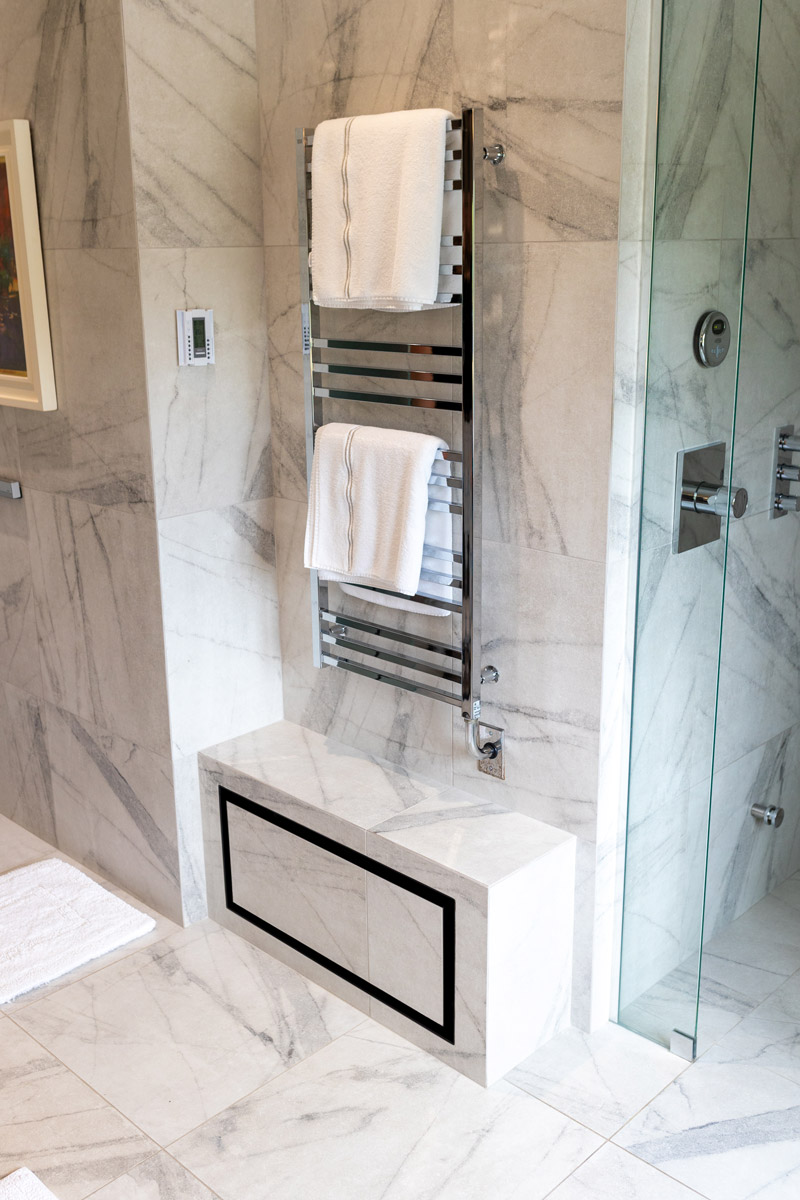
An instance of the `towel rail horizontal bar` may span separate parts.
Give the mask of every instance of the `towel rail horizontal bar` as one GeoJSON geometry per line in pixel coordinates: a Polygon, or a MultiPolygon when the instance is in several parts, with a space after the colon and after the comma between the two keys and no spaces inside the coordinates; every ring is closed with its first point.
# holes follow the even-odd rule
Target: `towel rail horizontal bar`
{"type": "Polygon", "coordinates": [[[456,564],[463,564],[463,557],[462,553],[453,549],[435,546],[425,543],[423,547],[423,558],[427,557],[439,560],[452,562],[456,564]]]}
{"type": "Polygon", "coordinates": [[[413,670],[425,673],[452,683],[461,683],[461,672],[457,673],[444,667],[440,667],[422,660],[390,651],[346,637],[334,634],[329,631],[323,630],[322,635],[322,641],[327,644],[336,646],[413,670]]]}
{"type": "Polygon", "coordinates": [[[439,572],[423,566],[420,572],[420,581],[429,582],[442,586],[458,590],[463,589],[463,582],[461,578],[448,573],[439,572]]]}
{"type": "Polygon", "coordinates": [[[364,590],[395,597],[405,601],[412,600],[424,606],[445,609],[452,612],[460,612],[463,607],[460,603],[449,601],[439,597],[434,597],[424,593],[417,593],[412,596],[363,584],[359,584],[358,586],[364,590]]]}
{"type": "Polygon", "coordinates": [[[322,362],[316,359],[312,359],[312,368],[315,373],[324,374],[337,374],[398,379],[417,382],[425,382],[460,385],[462,381],[461,375],[433,372],[414,371],[392,368],[330,363],[322,362]]]}
{"type": "Polygon", "coordinates": [[[428,508],[433,511],[449,512],[450,514],[459,516],[463,515],[463,506],[433,499],[429,499],[428,508]]]}
{"type": "Polygon", "coordinates": [[[330,610],[320,609],[320,618],[325,621],[361,632],[411,646],[457,660],[461,660],[461,652],[450,645],[417,635],[410,634],[406,631],[356,618],[330,610]]]}
{"type": "Polygon", "coordinates": [[[463,481],[460,477],[444,474],[433,470],[429,483],[431,486],[442,487],[459,490],[463,490],[463,481]]]}
{"type": "Polygon", "coordinates": [[[368,403],[377,403],[409,407],[413,408],[440,409],[448,411],[461,411],[461,400],[448,400],[420,397],[406,397],[389,394],[374,393],[317,387],[312,390],[315,397],[321,399],[332,399],[351,400],[368,403]]]}
{"type": "Polygon", "coordinates": [[[461,698],[445,691],[434,687],[401,677],[389,672],[381,672],[337,655],[333,655],[322,653],[321,662],[325,665],[336,667],[377,681],[389,683],[396,687],[459,707],[461,703],[461,698]]]}
{"type": "Polygon", "coordinates": [[[314,348],[342,349],[376,353],[419,354],[430,356],[455,357],[462,357],[462,351],[460,346],[437,346],[418,343],[391,343],[363,341],[335,338],[318,338],[314,340],[314,348]]]}

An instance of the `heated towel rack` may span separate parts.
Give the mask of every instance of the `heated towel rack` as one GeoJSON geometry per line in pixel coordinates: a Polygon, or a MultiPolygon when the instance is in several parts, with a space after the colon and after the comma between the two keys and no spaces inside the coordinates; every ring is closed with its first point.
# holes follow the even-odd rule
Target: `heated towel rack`
{"type": "MultiPolygon", "coordinates": [[[[396,405],[461,413],[461,448],[440,455],[448,463],[460,466],[460,475],[441,473],[441,483],[457,495],[430,501],[431,507],[449,512],[458,520],[452,550],[426,546],[426,559],[442,560],[442,572],[424,566],[416,602],[458,614],[461,625],[460,646],[419,636],[376,619],[350,616],[330,604],[327,583],[310,571],[314,666],[338,668],[461,708],[465,722],[467,747],[477,759],[495,759],[503,743],[482,737],[481,706],[480,630],[481,548],[480,388],[482,377],[481,259],[482,255],[483,161],[502,162],[502,147],[483,148],[482,110],[465,109],[460,119],[449,120],[445,191],[461,193],[461,232],[442,237],[442,246],[459,262],[442,265],[437,302],[459,306],[461,331],[459,346],[410,341],[377,341],[321,336],[320,308],[311,300],[310,238],[313,234],[311,175],[314,129],[302,127],[296,131],[298,201],[307,466],[310,484],[315,432],[323,424],[325,400],[396,405]],[[458,395],[451,399],[421,395],[406,396],[362,389],[350,381],[368,378],[452,385],[458,395]],[[424,372],[387,366],[383,355],[424,356],[424,372]],[[459,597],[448,601],[425,593],[426,583],[443,584],[459,597]],[[460,360],[460,371],[436,370],[430,359],[460,360]],[[331,352],[357,352],[359,363],[332,361],[331,352]],[[404,668],[412,677],[383,669],[383,664],[404,668]],[[353,654],[372,661],[358,661],[353,654]]],[[[487,667],[483,678],[497,679],[495,668],[487,667]]]]}

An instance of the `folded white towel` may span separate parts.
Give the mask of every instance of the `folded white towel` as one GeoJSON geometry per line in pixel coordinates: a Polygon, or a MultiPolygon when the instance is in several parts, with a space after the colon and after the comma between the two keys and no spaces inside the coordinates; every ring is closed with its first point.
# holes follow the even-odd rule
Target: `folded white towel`
{"type": "Polygon", "coordinates": [[[446,123],[451,114],[440,108],[324,121],[315,129],[312,159],[313,222],[311,264],[314,301],[320,306],[405,311],[436,307],[442,230],[446,123]]]}
{"type": "MultiPolygon", "coordinates": [[[[371,603],[377,603],[391,608],[429,616],[449,616],[451,611],[426,605],[410,599],[370,592],[355,585],[338,582],[343,592],[371,603]]],[[[450,514],[429,508],[426,517],[424,541],[426,545],[452,550],[453,538],[453,522],[450,514]]],[[[445,585],[425,580],[420,582],[417,591],[426,595],[449,600],[453,600],[453,591],[445,585]]],[[[453,573],[453,562],[428,556],[423,553],[422,566],[442,574],[453,573]]],[[[321,572],[321,578],[325,578],[325,573],[321,572]]]]}
{"type": "Polygon", "coordinates": [[[331,422],[318,431],[315,444],[304,555],[305,566],[336,582],[363,584],[413,596],[418,591],[428,512],[428,485],[437,451],[448,447],[442,439],[425,434],[331,422]]]}
{"type": "Polygon", "coordinates": [[[54,1195],[28,1168],[21,1168],[0,1181],[0,1200],[57,1200],[54,1195]]]}

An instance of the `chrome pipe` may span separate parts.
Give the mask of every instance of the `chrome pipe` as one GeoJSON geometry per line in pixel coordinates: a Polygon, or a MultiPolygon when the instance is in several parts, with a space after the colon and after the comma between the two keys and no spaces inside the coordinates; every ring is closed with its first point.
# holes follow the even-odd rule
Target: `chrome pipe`
{"type": "Polygon", "coordinates": [[[482,745],[479,739],[480,719],[465,719],[466,745],[469,753],[478,760],[493,759],[497,757],[500,751],[500,743],[489,741],[482,745]]]}

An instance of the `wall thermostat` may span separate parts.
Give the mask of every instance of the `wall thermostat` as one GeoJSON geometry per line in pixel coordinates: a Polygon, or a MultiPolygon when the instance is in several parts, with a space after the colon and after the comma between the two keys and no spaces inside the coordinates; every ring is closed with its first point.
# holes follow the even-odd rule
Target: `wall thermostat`
{"type": "Polygon", "coordinates": [[[213,320],[213,310],[177,310],[177,328],[179,365],[206,365],[215,363],[213,320]]]}
{"type": "Polygon", "coordinates": [[[715,367],[721,365],[729,351],[731,339],[730,322],[723,312],[715,310],[703,315],[695,330],[695,353],[700,364],[706,367],[715,367]]]}

